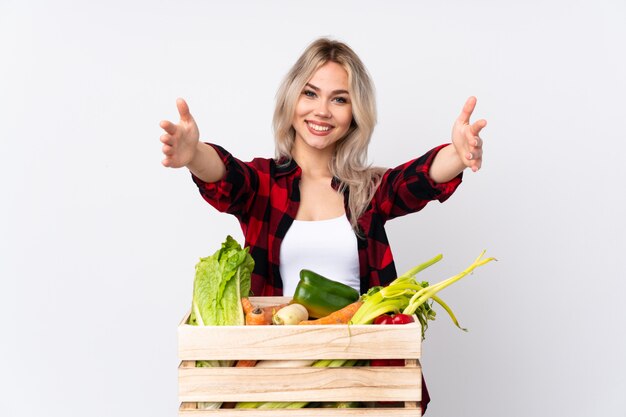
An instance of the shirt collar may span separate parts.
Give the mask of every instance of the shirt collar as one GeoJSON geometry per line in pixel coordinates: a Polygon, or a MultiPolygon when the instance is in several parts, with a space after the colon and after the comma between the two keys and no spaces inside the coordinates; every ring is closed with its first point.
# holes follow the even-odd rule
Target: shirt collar
{"type": "MultiPolygon", "coordinates": [[[[281,158],[276,164],[276,177],[279,177],[294,174],[299,172],[300,168],[295,161],[296,160],[291,159],[287,164],[284,163],[288,160],[285,158],[281,158]]],[[[341,183],[337,177],[333,177],[331,181],[331,185],[335,190],[339,190],[341,183]]]]}
{"type": "Polygon", "coordinates": [[[292,158],[288,163],[286,158],[282,158],[276,162],[276,176],[278,177],[293,174],[299,167],[296,162],[292,158]]]}

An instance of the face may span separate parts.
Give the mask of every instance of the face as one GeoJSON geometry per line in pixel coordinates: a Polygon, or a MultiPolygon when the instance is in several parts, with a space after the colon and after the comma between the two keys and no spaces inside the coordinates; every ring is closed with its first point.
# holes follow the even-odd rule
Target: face
{"type": "Polygon", "coordinates": [[[298,148],[303,147],[326,151],[333,151],[337,142],[345,136],[349,129],[352,121],[352,106],[350,96],[348,92],[348,74],[342,66],[334,62],[328,62],[319,68],[303,88],[297,103],[292,124],[296,132],[294,146],[298,148]]]}

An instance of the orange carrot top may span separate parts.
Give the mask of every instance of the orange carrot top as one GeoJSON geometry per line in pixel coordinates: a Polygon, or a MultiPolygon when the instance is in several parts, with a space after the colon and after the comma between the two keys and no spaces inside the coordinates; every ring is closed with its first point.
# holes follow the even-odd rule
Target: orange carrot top
{"type": "Polygon", "coordinates": [[[364,303],[360,300],[351,304],[324,317],[314,320],[308,320],[298,323],[302,325],[335,324],[348,324],[352,317],[360,307],[364,303]]]}

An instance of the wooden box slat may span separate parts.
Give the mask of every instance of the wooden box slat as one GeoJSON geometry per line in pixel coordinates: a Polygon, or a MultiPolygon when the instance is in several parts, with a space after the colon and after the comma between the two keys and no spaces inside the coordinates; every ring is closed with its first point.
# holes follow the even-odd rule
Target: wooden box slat
{"type": "Polygon", "coordinates": [[[417,322],[408,325],[385,326],[363,325],[344,326],[332,325],[322,326],[316,325],[296,326],[203,326],[181,325],[178,330],[179,350],[179,360],[213,360],[256,359],[260,360],[271,359],[278,360],[301,359],[372,359],[419,358],[421,351],[421,328],[417,322]]]}
{"type": "MultiPolygon", "coordinates": [[[[188,314],[178,327],[178,351],[180,360],[225,360],[248,359],[266,360],[315,359],[391,359],[395,358],[418,359],[421,354],[421,328],[419,323],[389,326],[357,325],[348,325],[264,326],[195,326],[187,324],[188,314]]],[[[252,297],[251,301],[257,305],[276,305],[289,301],[284,297],[252,297]]]]}
{"type": "Polygon", "coordinates": [[[182,402],[238,402],[242,401],[261,402],[380,401],[413,401],[421,399],[421,371],[419,367],[368,367],[322,368],[309,367],[303,368],[179,368],[179,397],[182,402]]]}
{"type": "Polygon", "coordinates": [[[346,409],[326,408],[278,409],[229,409],[207,410],[192,410],[182,409],[178,412],[180,417],[286,417],[422,417],[421,407],[413,408],[376,408],[358,408],[346,409]]]}

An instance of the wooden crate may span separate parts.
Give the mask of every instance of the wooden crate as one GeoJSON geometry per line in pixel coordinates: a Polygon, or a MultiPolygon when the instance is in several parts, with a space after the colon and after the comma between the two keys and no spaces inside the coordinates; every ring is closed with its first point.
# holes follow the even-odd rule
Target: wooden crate
{"type": "MultiPolygon", "coordinates": [[[[301,417],[348,416],[421,417],[421,370],[419,362],[421,350],[421,328],[419,323],[400,325],[383,325],[249,326],[193,326],[187,324],[188,314],[178,327],[179,377],[179,416],[250,417],[290,416],[301,417]],[[368,367],[323,368],[305,367],[279,368],[237,368],[233,367],[211,368],[195,367],[195,360],[226,360],[249,359],[261,360],[322,359],[388,359],[405,358],[405,367],[368,367]],[[352,401],[367,402],[368,408],[339,409],[327,408],[279,409],[233,409],[201,410],[196,407],[197,402],[247,402],[325,402],[352,401]],[[387,407],[375,402],[403,401],[404,407],[387,407]]],[[[284,303],[288,299],[280,297],[251,297],[252,303],[260,306],[284,303]]]]}

